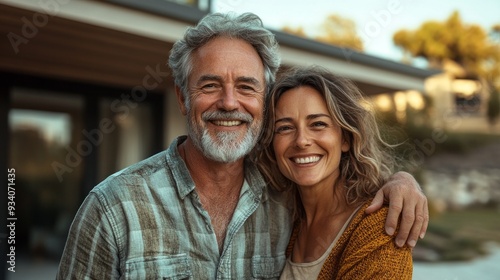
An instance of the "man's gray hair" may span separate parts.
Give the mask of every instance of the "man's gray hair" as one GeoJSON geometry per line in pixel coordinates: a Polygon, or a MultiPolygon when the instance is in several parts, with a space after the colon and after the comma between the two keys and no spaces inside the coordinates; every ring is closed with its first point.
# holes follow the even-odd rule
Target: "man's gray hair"
{"type": "Polygon", "coordinates": [[[188,77],[192,69],[191,56],[193,52],[207,43],[212,39],[218,37],[229,37],[243,40],[251,44],[259,55],[263,63],[265,71],[266,94],[273,83],[280,64],[279,46],[275,38],[274,34],[264,27],[260,18],[256,15],[252,13],[245,13],[238,16],[234,14],[213,13],[206,16],[194,27],[189,27],[185,33],[183,39],[179,40],[174,44],[169,56],[169,65],[171,69],[175,84],[180,87],[185,98],[188,102],[188,77]]]}

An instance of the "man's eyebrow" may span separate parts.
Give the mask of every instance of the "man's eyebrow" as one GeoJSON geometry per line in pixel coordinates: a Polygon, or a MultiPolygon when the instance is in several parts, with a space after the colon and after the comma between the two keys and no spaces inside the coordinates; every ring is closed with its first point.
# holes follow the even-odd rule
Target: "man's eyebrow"
{"type": "Polygon", "coordinates": [[[197,84],[199,84],[206,81],[213,81],[222,82],[223,78],[222,77],[217,75],[213,75],[207,74],[208,75],[203,75],[197,80],[197,84]]]}
{"type": "Polygon", "coordinates": [[[260,85],[261,83],[256,78],[252,77],[241,76],[243,77],[238,77],[237,80],[239,82],[249,83],[255,85],[260,85]]]}

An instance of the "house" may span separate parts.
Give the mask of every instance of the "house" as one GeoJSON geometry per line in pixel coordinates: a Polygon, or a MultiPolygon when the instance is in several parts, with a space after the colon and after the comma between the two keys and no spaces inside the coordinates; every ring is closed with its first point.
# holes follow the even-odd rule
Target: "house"
{"type": "Polygon", "coordinates": [[[463,67],[452,61],[448,60],[443,63],[443,70],[441,73],[434,75],[426,80],[425,92],[433,101],[434,115],[433,127],[438,127],[443,128],[449,131],[458,132],[487,133],[500,134],[500,125],[492,125],[488,122],[487,115],[487,108],[490,96],[491,89],[488,84],[483,78],[469,75],[463,67]]]}

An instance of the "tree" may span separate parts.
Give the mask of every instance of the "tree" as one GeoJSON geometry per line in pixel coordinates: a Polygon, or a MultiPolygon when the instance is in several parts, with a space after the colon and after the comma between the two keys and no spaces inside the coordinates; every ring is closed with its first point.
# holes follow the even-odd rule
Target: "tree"
{"type": "Polygon", "coordinates": [[[363,51],[363,42],[356,32],[356,27],[355,22],[347,18],[344,18],[338,15],[332,14],[325,19],[318,30],[319,30],[319,34],[315,36],[306,33],[303,27],[293,28],[294,27],[285,26],[282,31],[302,37],[306,37],[329,44],[352,49],[359,51],[363,51]]]}
{"type": "Polygon", "coordinates": [[[455,11],[448,19],[443,22],[433,21],[424,22],[416,31],[404,30],[400,30],[393,35],[393,42],[398,46],[402,48],[404,52],[414,57],[422,57],[426,59],[431,67],[440,68],[446,60],[451,60],[456,62],[470,73],[478,75],[482,74],[482,64],[494,56],[494,50],[493,45],[489,42],[487,33],[479,25],[463,23],[457,11],[455,11]]]}
{"type": "Polygon", "coordinates": [[[296,28],[285,26],[282,30],[287,33],[295,35],[301,37],[307,37],[307,35],[303,28],[304,27],[298,27],[296,28]]]}
{"type": "Polygon", "coordinates": [[[396,32],[393,36],[393,42],[403,50],[405,54],[405,58],[412,57],[421,57],[425,59],[429,62],[429,66],[435,68],[442,68],[445,61],[450,60],[455,62],[462,66],[469,76],[475,76],[484,79],[490,91],[491,100],[490,101],[488,116],[491,122],[498,118],[500,113],[495,104],[498,103],[495,96],[500,88],[500,24],[493,26],[489,34],[479,25],[463,23],[458,12],[454,11],[450,17],[443,22],[435,21],[429,21],[425,22],[417,29],[413,31],[409,30],[401,30],[396,32]]]}
{"type": "Polygon", "coordinates": [[[323,42],[360,51],[364,50],[363,49],[363,43],[361,39],[356,32],[356,26],[355,22],[349,19],[340,16],[335,14],[327,16],[321,27],[321,33],[316,39],[323,42]]]}

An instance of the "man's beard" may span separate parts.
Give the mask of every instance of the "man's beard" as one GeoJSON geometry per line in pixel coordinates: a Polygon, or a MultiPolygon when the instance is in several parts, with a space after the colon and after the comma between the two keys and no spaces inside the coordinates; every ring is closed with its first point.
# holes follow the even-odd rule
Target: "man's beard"
{"type": "Polygon", "coordinates": [[[212,137],[207,128],[199,126],[192,121],[188,121],[188,129],[190,138],[196,147],[208,158],[217,162],[226,163],[234,162],[244,157],[249,154],[256,144],[259,137],[262,125],[261,123],[253,123],[254,119],[249,114],[238,112],[227,112],[218,111],[214,112],[207,112],[202,114],[202,119],[206,122],[217,119],[222,120],[241,120],[244,124],[249,125],[248,129],[245,133],[244,137],[240,140],[241,131],[232,132],[230,131],[222,131],[218,132],[212,137]]]}

